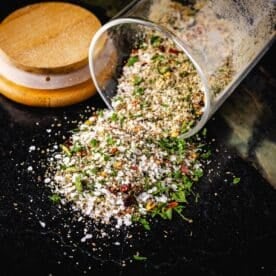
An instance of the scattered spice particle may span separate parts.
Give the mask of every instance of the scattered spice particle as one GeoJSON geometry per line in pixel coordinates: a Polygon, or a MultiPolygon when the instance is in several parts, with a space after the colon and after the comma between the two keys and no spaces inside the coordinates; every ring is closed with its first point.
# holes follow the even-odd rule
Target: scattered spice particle
{"type": "Polygon", "coordinates": [[[130,58],[129,59],[127,63],[127,66],[133,66],[137,61],[138,63],[139,57],[136,55],[135,55],[130,58]]]}
{"type": "Polygon", "coordinates": [[[49,199],[50,199],[52,203],[56,204],[60,203],[61,199],[61,198],[58,194],[54,194],[50,196],[49,195],[49,199]]]}
{"type": "Polygon", "coordinates": [[[44,228],[46,227],[46,223],[41,221],[39,221],[39,223],[43,229],[44,228]]]}
{"type": "Polygon", "coordinates": [[[234,177],[232,183],[236,185],[236,184],[240,183],[240,179],[241,180],[239,177],[234,177]]]}
{"type": "MultiPolygon", "coordinates": [[[[113,111],[104,110],[102,118],[94,115],[93,124],[76,132],[71,136],[71,144],[62,148],[62,152],[55,153],[52,162],[52,168],[55,172],[54,174],[50,171],[46,179],[55,194],[60,195],[75,205],[83,214],[101,222],[108,224],[112,217],[116,219],[118,228],[124,225],[128,226],[135,222],[141,223],[146,230],[150,230],[150,224],[148,218],[158,216],[168,220],[172,219],[174,212],[181,216],[184,220],[191,221],[183,215],[183,204],[187,204],[187,198],[191,193],[192,185],[202,177],[203,170],[200,162],[202,147],[198,147],[195,141],[200,138],[185,140],[179,137],[169,137],[158,140],[153,139],[150,134],[139,132],[135,135],[130,135],[125,129],[120,127],[120,123],[109,119],[114,118],[113,111]],[[86,151],[84,155],[78,150],[86,151]],[[50,184],[48,179],[52,180],[50,184]]],[[[52,196],[54,201],[57,196],[52,196]]]]}
{"type": "Polygon", "coordinates": [[[138,253],[134,255],[133,254],[133,259],[137,261],[146,261],[147,259],[147,257],[143,256],[142,256],[138,253]]]}
{"type": "Polygon", "coordinates": [[[81,238],[81,242],[83,243],[90,239],[92,239],[92,235],[90,234],[86,234],[85,236],[81,238]]]}
{"type": "Polygon", "coordinates": [[[29,152],[35,151],[36,150],[36,146],[33,145],[29,147],[29,152]]]}

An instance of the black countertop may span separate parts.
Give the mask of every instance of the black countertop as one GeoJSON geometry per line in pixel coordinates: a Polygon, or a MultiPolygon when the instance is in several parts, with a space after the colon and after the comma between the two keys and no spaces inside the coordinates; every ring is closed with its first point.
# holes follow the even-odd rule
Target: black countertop
{"type": "MultiPolygon", "coordinates": [[[[82,243],[84,224],[75,220],[69,205],[63,209],[52,204],[48,198],[50,192],[43,182],[43,175],[46,168],[47,148],[56,142],[60,143],[70,135],[68,131],[76,127],[79,121],[89,117],[92,107],[99,108],[105,106],[98,95],[85,102],[71,107],[58,109],[40,109],[21,106],[0,96],[0,265],[0,275],[60,275],[80,275],[85,274],[98,275],[107,272],[118,275],[276,275],[276,261],[274,252],[276,244],[276,190],[272,187],[276,185],[276,79],[274,73],[276,48],[275,44],[224,105],[208,123],[208,140],[213,151],[211,164],[207,166],[207,173],[194,189],[200,196],[200,201],[191,203],[187,210],[187,215],[195,221],[191,224],[175,219],[171,222],[155,222],[150,233],[135,229],[131,230],[134,237],[130,242],[125,236],[125,232],[115,233],[110,240],[97,238],[102,229],[89,229],[97,233],[90,243],[82,243]],[[145,262],[129,262],[137,251],[149,259],[145,262]],[[235,186],[232,182],[233,176],[241,177],[241,182],[235,186]],[[28,152],[31,145],[36,145],[36,151],[28,152]],[[32,167],[32,171],[27,168],[32,167]]],[[[123,6],[127,1],[119,1],[110,7],[113,1],[90,1],[73,1],[93,10],[105,21],[115,10],[123,6]]],[[[0,3],[1,17],[16,8],[32,1],[13,1],[13,5],[0,3]]]]}

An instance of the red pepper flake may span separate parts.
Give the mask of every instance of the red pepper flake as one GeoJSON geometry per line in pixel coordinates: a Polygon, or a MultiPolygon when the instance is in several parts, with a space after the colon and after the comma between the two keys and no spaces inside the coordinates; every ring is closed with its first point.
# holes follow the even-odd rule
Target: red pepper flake
{"type": "Polygon", "coordinates": [[[131,214],[133,212],[133,208],[129,207],[128,206],[125,210],[126,215],[127,214],[131,214]]]}
{"type": "Polygon", "coordinates": [[[203,32],[203,28],[201,26],[197,26],[197,29],[196,30],[198,34],[202,34],[203,32]]]}
{"type": "Polygon", "coordinates": [[[114,186],[110,186],[112,187],[108,187],[108,189],[111,193],[116,194],[119,192],[118,188],[114,186]]]}
{"type": "Polygon", "coordinates": [[[133,106],[136,106],[139,102],[137,100],[133,100],[132,103],[133,106]]]}
{"type": "Polygon", "coordinates": [[[169,51],[169,53],[175,54],[179,54],[181,52],[176,49],[170,48],[169,51]]]}
{"type": "Polygon", "coordinates": [[[166,159],[165,158],[164,163],[170,166],[172,163],[170,160],[166,159]]]}
{"type": "Polygon", "coordinates": [[[168,202],[167,208],[170,208],[168,209],[173,208],[174,208],[178,206],[178,202],[174,201],[173,201],[169,203],[168,202]]]}
{"type": "Polygon", "coordinates": [[[73,144],[72,140],[70,139],[69,139],[65,141],[64,144],[67,148],[70,148],[73,144]]]}
{"type": "Polygon", "coordinates": [[[165,52],[165,48],[162,44],[161,46],[160,44],[159,49],[161,52],[165,52]]]}
{"type": "Polygon", "coordinates": [[[182,174],[186,174],[185,175],[189,174],[189,168],[185,165],[181,165],[180,171],[181,169],[182,174]]]}
{"type": "Polygon", "coordinates": [[[110,151],[111,154],[116,154],[118,152],[118,148],[114,147],[116,148],[112,148],[110,151]]]}
{"type": "Polygon", "coordinates": [[[158,165],[162,164],[163,162],[163,160],[155,159],[155,163],[158,165]]]}
{"type": "Polygon", "coordinates": [[[130,185],[128,184],[124,184],[120,186],[121,193],[122,191],[124,193],[129,191],[130,187],[130,185]]]}
{"type": "Polygon", "coordinates": [[[144,62],[140,65],[143,66],[147,65],[147,62],[144,62]]]}
{"type": "Polygon", "coordinates": [[[123,199],[125,207],[129,207],[135,204],[136,204],[136,200],[134,196],[132,195],[127,196],[124,200],[123,199]]]}
{"type": "Polygon", "coordinates": [[[129,207],[131,206],[127,207],[123,210],[119,212],[119,216],[124,216],[125,214],[129,214],[133,213],[133,207],[129,207]]]}
{"type": "Polygon", "coordinates": [[[132,164],[131,169],[137,171],[138,169],[139,168],[135,165],[133,165],[132,164]]]}
{"type": "Polygon", "coordinates": [[[79,153],[80,156],[83,157],[87,155],[88,154],[86,150],[81,150],[79,153]]]}

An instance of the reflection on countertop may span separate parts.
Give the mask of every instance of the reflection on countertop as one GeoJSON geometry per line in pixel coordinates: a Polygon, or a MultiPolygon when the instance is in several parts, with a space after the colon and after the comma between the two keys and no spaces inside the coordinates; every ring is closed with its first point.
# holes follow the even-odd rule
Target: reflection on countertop
{"type": "Polygon", "coordinates": [[[276,80],[266,67],[266,61],[270,58],[267,56],[265,60],[255,69],[235,92],[226,102],[217,115],[222,117],[227,125],[231,130],[226,140],[227,145],[235,148],[241,157],[251,162],[256,169],[260,171],[263,176],[276,188],[276,172],[275,168],[276,160],[276,97],[275,93],[276,85],[276,80]]]}

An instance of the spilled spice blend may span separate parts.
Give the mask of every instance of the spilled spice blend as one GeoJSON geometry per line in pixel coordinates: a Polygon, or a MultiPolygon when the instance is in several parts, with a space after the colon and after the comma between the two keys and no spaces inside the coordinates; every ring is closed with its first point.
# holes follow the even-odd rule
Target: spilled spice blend
{"type": "MultiPolygon", "coordinates": [[[[116,227],[127,226],[139,221],[148,231],[150,227],[149,218],[158,216],[164,219],[171,219],[176,214],[189,221],[183,213],[192,193],[192,187],[203,175],[202,161],[209,158],[209,152],[204,151],[204,145],[199,136],[184,141],[181,136],[195,126],[202,116],[205,106],[203,89],[199,76],[193,65],[183,52],[171,41],[156,31],[146,31],[140,45],[132,51],[122,70],[121,76],[118,80],[117,93],[112,100],[113,111],[103,110],[97,111],[90,119],[83,123],[65,144],[61,146],[62,152],[56,153],[47,174],[46,182],[50,185],[54,193],[52,197],[53,201],[71,202],[82,214],[98,222],[108,224],[115,221],[116,227]]],[[[169,5],[167,16],[162,18],[162,23],[180,36],[187,35],[200,38],[199,28],[192,28],[196,19],[204,28],[204,19],[197,6],[202,1],[198,1],[187,8],[172,1],[166,1],[169,5]]],[[[212,87],[214,93],[218,93],[231,79],[231,61],[226,54],[227,63],[221,65],[219,72],[220,76],[210,75],[218,80],[212,87]]],[[[217,24],[218,20],[207,24],[217,24]]]]}
{"type": "Polygon", "coordinates": [[[200,91],[200,80],[191,62],[172,43],[154,33],[148,32],[141,48],[133,50],[123,69],[123,73],[119,80],[117,94],[112,100],[114,111],[103,110],[96,112],[91,118],[81,125],[78,132],[74,133],[68,142],[61,146],[63,152],[55,154],[55,160],[51,166],[55,174],[53,178],[50,171],[48,181],[54,190],[53,201],[57,200],[59,195],[71,202],[85,215],[99,222],[108,224],[115,218],[117,227],[124,225],[128,226],[135,221],[142,223],[146,229],[150,228],[147,217],[154,217],[158,215],[164,219],[171,219],[174,212],[184,219],[190,221],[183,213],[188,197],[191,193],[193,183],[198,181],[203,174],[202,166],[200,161],[203,153],[202,144],[194,139],[184,140],[179,136],[192,127],[202,114],[204,93],[200,91]]]}
{"type": "Polygon", "coordinates": [[[52,166],[56,169],[56,173],[51,182],[54,193],[53,200],[58,200],[60,195],[72,203],[85,215],[106,224],[115,218],[117,227],[123,224],[128,226],[134,221],[140,221],[147,229],[151,228],[146,220],[147,216],[154,217],[158,215],[165,219],[171,219],[174,212],[178,213],[183,219],[187,220],[182,212],[187,202],[187,197],[191,194],[193,183],[198,181],[203,174],[203,170],[199,159],[206,158],[206,154],[203,150],[203,145],[191,140],[186,140],[176,137],[170,137],[157,140],[139,135],[134,136],[121,128],[118,122],[113,120],[115,112],[105,111],[97,113],[81,126],[79,132],[75,133],[67,144],[62,146],[63,152],[55,154],[55,160],[52,166]]]}

